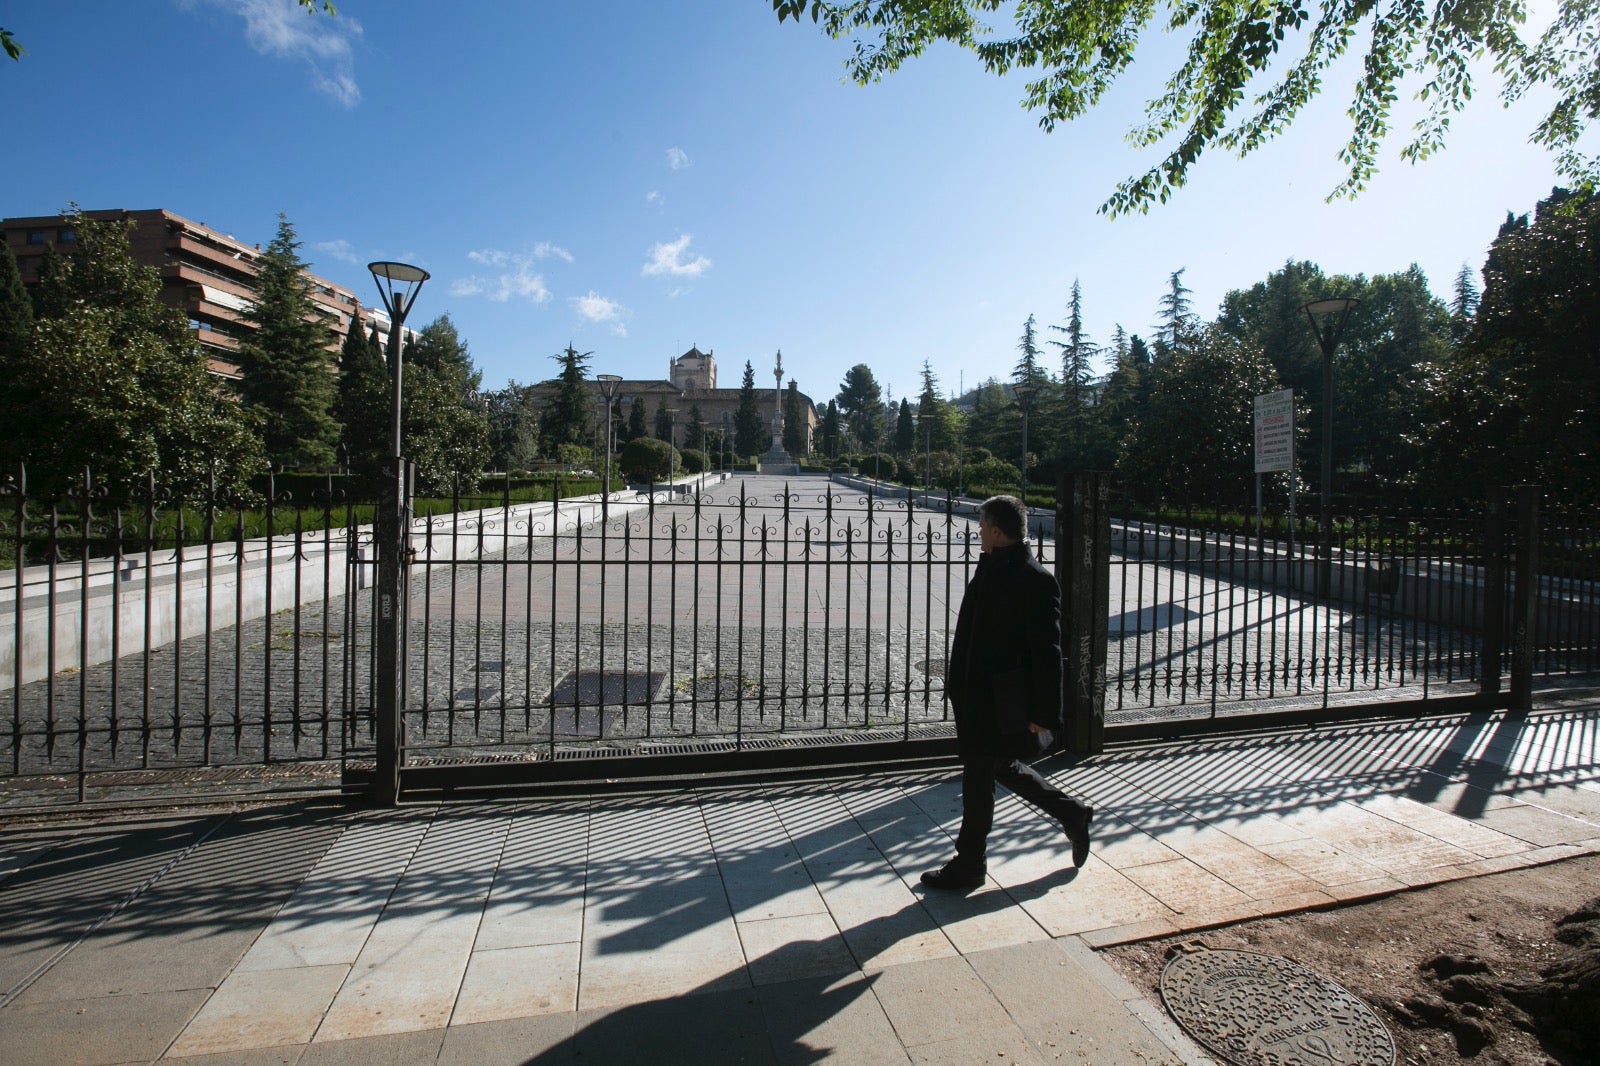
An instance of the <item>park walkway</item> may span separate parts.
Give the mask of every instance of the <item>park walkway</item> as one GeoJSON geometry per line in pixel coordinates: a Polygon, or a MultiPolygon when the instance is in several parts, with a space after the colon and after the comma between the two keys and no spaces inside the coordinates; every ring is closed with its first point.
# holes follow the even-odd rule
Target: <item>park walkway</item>
{"type": "Polygon", "coordinates": [[[11,825],[0,847],[0,1043],[8,1063],[597,1063],[1021,1062],[1170,1063],[1210,1061],[1094,951],[1107,945],[1339,903],[1600,851],[1600,700],[1577,692],[1525,716],[1491,713],[1342,725],[1126,747],[1088,758],[1053,756],[1041,769],[1097,806],[1094,850],[1085,868],[1072,870],[1065,841],[1013,798],[999,804],[987,885],[967,897],[927,893],[917,875],[946,858],[960,814],[954,772],[721,788],[690,786],[657,795],[596,794],[372,811],[324,799],[82,815],[11,825]]]}

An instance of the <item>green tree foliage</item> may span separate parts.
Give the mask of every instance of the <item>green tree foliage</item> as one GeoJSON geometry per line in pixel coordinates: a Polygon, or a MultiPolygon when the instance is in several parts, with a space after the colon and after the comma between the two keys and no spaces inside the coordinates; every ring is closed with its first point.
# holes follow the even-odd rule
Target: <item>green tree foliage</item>
{"type": "Polygon", "coordinates": [[[403,447],[405,456],[415,463],[419,491],[441,494],[459,485],[462,491],[472,491],[491,454],[486,408],[478,389],[482,374],[474,367],[468,348],[447,313],[425,326],[403,353],[403,447]]]}
{"type": "Polygon", "coordinates": [[[1430,293],[1425,276],[1415,267],[1403,273],[1374,277],[1326,277],[1314,263],[1290,262],[1250,289],[1226,294],[1217,324],[1230,335],[1269,354],[1281,385],[1295,391],[1297,409],[1305,415],[1298,450],[1300,471],[1315,484],[1321,469],[1321,417],[1325,408],[1321,352],[1302,309],[1307,302],[1330,297],[1351,297],[1362,301],[1348,318],[1334,362],[1335,490],[1345,486],[1389,490],[1413,480],[1417,471],[1422,366],[1442,360],[1448,350],[1450,326],[1447,309],[1430,293]]]}
{"type": "Polygon", "coordinates": [[[798,458],[808,454],[808,436],[805,413],[798,391],[797,382],[791,381],[784,395],[784,414],[783,447],[789,455],[798,458]]]}
{"type": "Polygon", "coordinates": [[[674,416],[669,412],[667,398],[664,396],[659,398],[654,417],[654,437],[659,440],[671,443],[674,427],[674,416]]]}
{"type": "Polygon", "coordinates": [[[329,347],[333,336],[318,305],[311,298],[305,262],[299,257],[300,242],[289,219],[280,214],[276,236],[261,256],[252,316],[255,328],[238,355],[242,373],[240,392],[247,409],[259,417],[269,461],[290,469],[311,470],[333,466],[340,428],[333,414],[338,384],[329,347]]]}
{"type": "Polygon", "coordinates": [[[1024,330],[1018,342],[1017,348],[1021,356],[1013,371],[1013,381],[1017,384],[1031,385],[1036,389],[1047,389],[1050,384],[1049,375],[1044,369],[1041,362],[1042,352],[1038,344],[1035,316],[1030,314],[1024,324],[1024,330]]]}
{"type": "Polygon", "coordinates": [[[667,480],[677,465],[677,451],[664,440],[650,437],[641,437],[629,442],[619,457],[619,468],[628,481],[634,483],[645,483],[667,480]]]}
{"type": "Polygon", "coordinates": [[[558,377],[554,379],[555,393],[544,407],[540,423],[541,435],[549,450],[556,453],[565,445],[591,446],[594,439],[594,401],[585,379],[589,369],[588,359],[593,353],[580,353],[570,346],[561,354],[551,357],[562,366],[558,377]]]}
{"type": "Polygon", "coordinates": [[[36,318],[31,336],[21,346],[0,349],[0,433],[0,459],[8,470],[26,460],[31,493],[44,497],[62,492],[91,467],[98,484],[127,489],[153,471],[160,486],[186,498],[199,498],[214,471],[219,492],[243,491],[250,477],[266,468],[255,426],[236,401],[217,392],[183,313],[161,302],[159,272],[132,261],[128,222],[90,220],[74,212],[65,218],[78,234],[73,254],[48,256],[35,300],[36,318]]]}
{"type": "Polygon", "coordinates": [[[1050,326],[1063,338],[1048,341],[1062,353],[1062,373],[1055,401],[1041,411],[1041,446],[1050,455],[1052,468],[1066,470],[1108,468],[1112,457],[1112,444],[1094,408],[1092,360],[1100,351],[1084,330],[1081,286],[1075,278],[1071,290],[1066,324],[1050,326]]]}
{"type": "Polygon", "coordinates": [[[1192,340],[1153,365],[1153,388],[1149,407],[1120,456],[1116,472],[1132,493],[1145,500],[1240,504],[1249,499],[1253,478],[1253,397],[1279,387],[1271,364],[1258,347],[1214,326],[1199,331],[1192,340]]]}
{"type": "Polygon", "coordinates": [[[829,400],[820,422],[819,430],[822,450],[831,459],[837,458],[838,454],[842,427],[837,401],[829,400]]]}
{"type": "Polygon", "coordinates": [[[1455,498],[1481,498],[1483,485],[1534,482],[1550,486],[1564,499],[1600,502],[1600,361],[1596,359],[1596,337],[1600,335],[1600,197],[1557,189],[1529,215],[1509,217],[1490,248],[1473,329],[1453,360],[1430,366],[1426,375],[1425,476],[1422,487],[1455,498]]]}
{"type": "Polygon", "coordinates": [[[357,322],[352,322],[341,350],[335,415],[343,427],[342,441],[351,472],[364,480],[375,477],[384,469],[392,447],[391,390],[387,364],[374,327],[370,334],[363,331],[357,322]]]}
{"type": "Polygon", "coordinates": [[[915,450],[917,441],[915,421],[908,398],[903,397],[899,407],[894,438],[894,447],[896,455],[907,456],[915,450]]]}
{"type": "Polygon", "coordinates": [[[847,371],[836,399],[837,409],[856,446],[864,448],[875,448],[883,433],[885,411],[881,389],[870,369],[864,364],[856,364],[847,371]]]}
{"type": "Polygon", "coordinates": [[[780,21],[808,15],[834,37],[856,37],[855,53],[845,65],[854,81],[870,85],[942,40],[973,52],[991,74],[1030,71],[1024,100],[1046,130],[1090,112],[1132,64],[1142,36],[1154,30],[1187,38],[1183,60],[1145,106],[1145,120],[1128,133],[1133,146],[1165,153],[1151,168],[1122,182],[1100,210],[1112,214],[1147,210],[1186,183],[1190,169],[1208,147],[1245,156],[1289,127],[1323,86],[1327,69],[1358,41],[1364,44],[1362,71],[1348,110],[1353,128],[1338,156],[1349,169],[1333,196],[1354,196],[1375,171],[1379,149],[1390,136],[1392,107],[1403,79],[1419,77],[1426,113],[1399,154],[1413,163],[1443,147],[1451,118],[1474,93],[1471,58],[1487,57],[1503,80],[1501,95],[1508,104],[1536,86],[1553,87],[1555,100],[1531,138],[1556,151],[1562,174],[1589,188],[1600,178],[1600,160],[1580,151],[1579,139],[1600,113],[1600,66],[1594,63],[1593,41],[1600,32],[1600,0],[1558,0],[1555,20],[1538,40],[1523,39],[1524,4],[1494,0],[1484,4],[1350,3],[1307,5],[1291,0],[1241,4],[1218,0],[1172,5],[1147,3],[1100,5],[1033,0],[771,0],[780,21]]]}
{"type": "Polygon", "coordinates": [[[625,434],[621,437],[624,443],[649,435],[645,401],[641,396],[635,396],[630,408],[625,434]]]}
{"type": "Polygon", "coordinates": [[[747,360],[741,385],[739,404],[734,417],[735,449],[743,459],[764,452],[768,445],[769,434],[765,430],[764,422],[758,407],[752,364],[747,360]]]}
{"type": "Polygon", "coordinates": [[[34,319],[33,304],[21,277],[15,258],[6,242],[0,240],[0,352],[19,352],[31,337],[34,319]]]}
{"type": "Polygon", "coordinates": [[[953,451],[956,446],[959,416],[954,406],[941,398],[938,392],[938,380],[932,370],[929,362],[925,359],[922,371],[922,385],[917,408],[917,426],[920,445],[924,450],[943,451],[953,451]]]}
{"type": "Polygon", "coordinates": [[[699,450],[705,448],[705,426],[703,412],[697,403],[691,403],[687,416],[684,436],[685,448],[699,450]]]}
{"type": "Polygon", "coordinates": [[[537,416],[531,387],[510,380],[506,387],[483,394],[490,449],[490,465],[496,470],[507,471],[529,468],[539,457],[540,449],[537,416]]]}

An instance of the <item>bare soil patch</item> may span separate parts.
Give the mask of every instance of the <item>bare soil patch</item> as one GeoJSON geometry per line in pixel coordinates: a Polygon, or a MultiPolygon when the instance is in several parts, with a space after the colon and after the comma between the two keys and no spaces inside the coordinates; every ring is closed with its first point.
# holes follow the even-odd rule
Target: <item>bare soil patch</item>
{"type": "Polygon", "coordinates": [[[1395,1038],[1397,1064],[1441,1066],[1600,1066],[1600,856],[1585,856],[1551,864],[1445,883],[1365,902],[1242,923],[1206,932],[1109,948],[1102,953],[1115,968],[1159,1003],[1160,975],[1171,952],[1183,945],[1249,950],[1287,957],[1341,984],[1373,1007],[1395,1038]]]}

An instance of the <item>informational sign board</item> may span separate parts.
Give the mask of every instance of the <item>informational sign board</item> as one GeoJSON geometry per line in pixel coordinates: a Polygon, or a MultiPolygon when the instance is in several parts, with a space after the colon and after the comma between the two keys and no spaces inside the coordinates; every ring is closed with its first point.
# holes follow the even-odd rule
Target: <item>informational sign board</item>
{"type": "Polygon", "coordinates": [[[1292,389],[1257,396],[1254,401],[1255,469],[1256,474],[1289,471],[1294,469],[1294,397],[1292,389]]]}

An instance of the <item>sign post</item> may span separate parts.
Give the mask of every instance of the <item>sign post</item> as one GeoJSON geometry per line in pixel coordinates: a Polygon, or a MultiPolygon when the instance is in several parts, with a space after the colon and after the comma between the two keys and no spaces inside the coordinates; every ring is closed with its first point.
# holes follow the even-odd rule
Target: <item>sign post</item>
{"type": "Polygon", "coordinates": [[[1289,516],[1290,520],[1290,553],[1293,549],[1296,481],[1293,475],[1295,462],[1294,405],[1293,389],[1255,396],[1254,408],[1255,462],[1258,542],[1261,537],[1262,509],[1262,473],[1290,472],[1289,516]]]}

